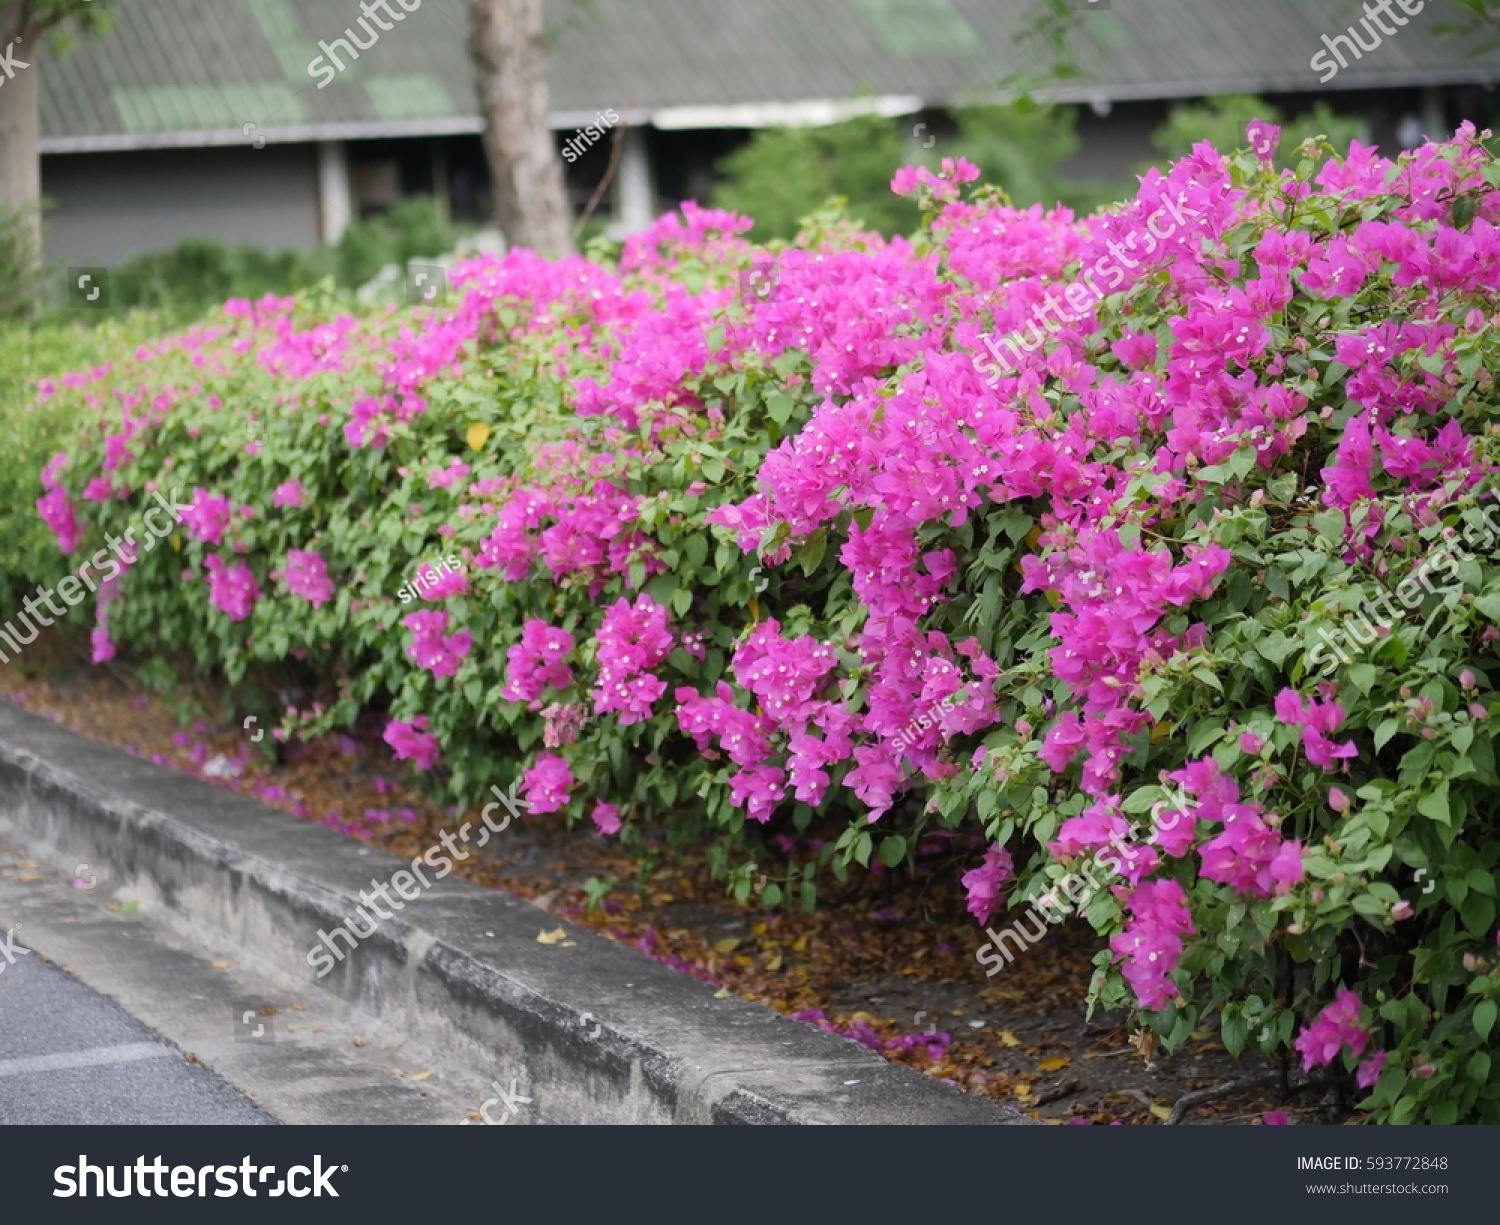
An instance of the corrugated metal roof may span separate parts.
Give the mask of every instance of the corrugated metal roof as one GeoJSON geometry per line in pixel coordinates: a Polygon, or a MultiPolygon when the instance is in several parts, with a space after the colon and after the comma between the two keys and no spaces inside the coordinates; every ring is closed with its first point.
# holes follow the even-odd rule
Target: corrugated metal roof
{"type": "MultiPolygon", "coordinates": [[[[308,66],[350,28],[368,44],[356,0],[131,0],[116,10],[116,31],[42,67],[42,145],[44,152],[234,143],[243,141],[456,133],[481,130],[467,37],[467,0],[424,0],[357,57],[331,83],[320,89],[308,66]]],[[[937,106],[990,90],[1024,65],[1015,32],[1036,13],[1038,0],[732,0],[548,0],[551,97],[556,127],[573,127],[611,106],[643,122],[660,112],[663,126],[754,124],[757,117],[871,94],[888,111],[916,98],[937,106]]],[[[1178,97],[1226,91],[1275,92],[1500,81],[1500,50],[1474,57],[1464,45],[1432,34],[1449,17],[1437,0],[1323,87],[1309,63],[1325,35],[1340,33],[1361,13],[1353,0],[1099,0],[1113,9],[1080,14],[1078,58],[1088,78],[1055,91],[1060,100],[1178,97]]]]}

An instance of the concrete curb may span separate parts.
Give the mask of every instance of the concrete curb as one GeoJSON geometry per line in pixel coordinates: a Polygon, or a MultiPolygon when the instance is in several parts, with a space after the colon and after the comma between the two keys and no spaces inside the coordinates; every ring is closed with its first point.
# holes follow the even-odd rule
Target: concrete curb
{"type": "Polygon", "coordinates": [[[520,898],[448,876],[391,916],[320,981],[306,962],[308,951],[360,904],[357,892],[411,864],[269,807],[81,736],[0,702],[0,824],[56,862],[97,864],[151,906],[227,942],[282,977],[317,985],[475,1071],[532,1099],[516,1122],[649,1124],[1029,1124],[1034,1121],[887,1061],[860,1045],[738,999],[717,999],[709,986],[531,906],[520,898]],[[540,944],[537,932],[562,925],[576,947],[540,944]]]}

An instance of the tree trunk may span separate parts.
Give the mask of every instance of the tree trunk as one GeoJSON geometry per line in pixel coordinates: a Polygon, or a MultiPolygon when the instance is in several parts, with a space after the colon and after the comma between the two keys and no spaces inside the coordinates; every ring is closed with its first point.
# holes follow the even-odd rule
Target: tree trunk
{"type": "Polygon", "coordinates": [[[41,49],[39,31],[30,23],[23,29],[24,14],[13,10],[0,14],[0,57],[10,48],[8,62],[16,65],[12,76],[9,69],[0,71],[0,205],[21,214],[17,231],[31,243],[31,251],[20,254],[39,262],[41,251],[39,121],[39,68],[35,62],[41,49]]]}
{"type": "Polygon", "coordinates": [[[549,98],[542,33],[542,0],[471,0],[471,49],[477,69],[481,110],[485,118],[484,144],[492,178],[496,219],[508,243],[557,257],[572,250],[562,166],[549,125],[549,98]]]}

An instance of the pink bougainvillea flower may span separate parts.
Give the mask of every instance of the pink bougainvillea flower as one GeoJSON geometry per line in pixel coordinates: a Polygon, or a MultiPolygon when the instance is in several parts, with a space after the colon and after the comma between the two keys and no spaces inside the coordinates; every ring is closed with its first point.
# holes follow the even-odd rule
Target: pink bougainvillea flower
{"type": "Polygon", "coordinates": [[[319,606],[333,598],[334,586],[328,576],[326,561],[318,552],[292,549],[288,551],[284,580],[288,589],[295,594],[300,595],[314,605],[319,606]]]}
{"type": "Polygon", "coordinates": [[[212,554],[205,559],[205,567],[209,572],[210,604],[227,614],[232,621],[240,621],[249,617],[260,594],[254,575],[247,565],[240,563],[228,568],[219,556],[212,554]]]}
{"type": "Polygon", "coordinates": [[[574,635],[560,628],[548,626],[544,620],[532,618],[524,622],[521,641],[508,649],[508,681],[501,695],[513,701],[530,701],[540,698],[547,688],[564,689],[572,683],[572,671],[566,661],[575,646],[574,635]]]}
{"type": "Polygon", "coordinates": [[[963,874],[961,882],[967,892],[967,908],[979,924],[984,925],[1001,906],[1001,889],[1004,882],[1014,875],[1014,863],[1009,851],[993,845],[986,851],[981,865],[963,874]]]}
{"type": "Polygon", "coordinates": [[[1356,1082],[1358,1087],[1366,1089],[1373,1087],[1379,1079],[1383,1068],[1388,1056],[1388,1052],[1380,1051],[1361,1062],[1356,1072],[1356,1082]]]}
{"type": "Polygon", "coordinates": [[[293,479],[278,485],[273,494],[272,503],[274,507],[286,507],[301,508],[306,505],[306,491],[299,480],[293,479]]]}
{"type": "Polygon", "coordinates": [[[82,530],[76,518],[74,507],[63,486],[59,484],[35,502],[36,508],[47,527],[56,535],[59,549],[65,555],[75,551],[82,537],[82,530]]]}
{"type": "Polygon", "coordinates": [[[450,636],[445,635],[449,619],[447,611],[426,611],[411,614],[402,620],[402,625],[413,632],[414,637],[406,653],[420,666],[428,669],[438,676],[452,676],[457,673],[473,644],[472,635],[466,630],[450,636]]]}
{"type": "Polygon", "coordinates": [[[1138,884],[1127,901],[1130,918],[1122,932],[1111,940],[1110,947],[1122,963],[1122,974],[1133,990],[1141,1007],[1155,1011],[1166,1006],[1176,993],[1170,977],[1184,951],[1182,936],[1195,931],[1184,891],[1176,880],[1153,880],[1138,884]]]}
{"type": "Polygon", "coordinates": [[[444,470],[433,469],[429,474],[428,481],[428,487],[432,489],[441,488],[452,488],[454,484],[470,473],[471,469],[468,465],[458,461],[454,461],[444,470]]]}
{"type": "Polygon", "coordinates": [[[181,521],[190,537],[217,546],[222,543],[223,536],[231,521],[232,514],[230,500],[224,496],[211,494],[206,489],[196,488],[191,502],[181,511],[181,521]]]}
{"type": "Polygon", "coordinates": [[[392,719],[384,730],[383,739],[393,749],[396,760],[413,760],[419,770],[427,770],[435,765],[440,755],[440,746],[435,736],[425,731],[428,721],[426,716],[419,716],[409,722],[392,719]]]}
{"type": "Polygon", "coordinates": [[[1301,1030],[1294,1042],[1295,1049],[1302,1054],[1304,1073],[1315,1067],[1330,1064],[1345,1047],[1358,1056],[1370,1041],[1371,1034],[1360,1026],[1361,1001],[1357,993],[1348,989],[1339,989],[1333,1002],[1326,1006],[1311,1025],[1301,1030]]]}
{"type": "Polygon", "coordinates": [[[571,767],[567,760],[544,750],[531,768],[523,770],[523,784],[521,791],[532,813],[543,814],[558,811],[569,803],[569,793],[575,782],[571,767]]]}
{"type": "Polygon", "coordinates": [[[622,827],[619,806],[598,802],[590,815],[600,834],[608,835],[617,833],[622,827]]]}

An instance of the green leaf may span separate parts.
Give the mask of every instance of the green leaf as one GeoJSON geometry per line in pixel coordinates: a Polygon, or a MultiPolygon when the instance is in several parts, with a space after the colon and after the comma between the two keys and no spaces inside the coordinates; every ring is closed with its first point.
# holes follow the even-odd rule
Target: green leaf
{"type": "Polygon", "coordinates": [[[792,396],[783,392],[779,392],[770,396],[767,400],[767,410],[771,418],[779,425],[785,425],[790,418],[795,407],[795,401],[792,396]]]}
{"type": "Polygon", "coordinates": [[[1474,1010],[1473,1022],[1476,1033],[1482,1041],[1487,1041],[1496,1021],[1497,1013],[1497,1005],[1494,999],[1487,999],[1480,1002],[1474,1010]]]}
{"type": "Polygon", "coordinates": [[[811,576],[821,563],[825,553],[827,541],[827,527],[817,529],[793,558],[800,566],[805,576],[811,576]]]}
{"type": "Polygon", "coordinates": [[[905,859],[907,847],[905,838],[900,835],[893,835],[886,838],[882,843],[880,849],[880,861],[888,868],[897,868],[905,859]]]}
{"type": "Polygon", "coordinates": [[[1437,788],[1423,796],[1416,805],[1419,812],[1435,821],[1447,824],[1451,821],[1451,815],[1448,790],[1449,784],[1445,779],[1437,788]]]}

